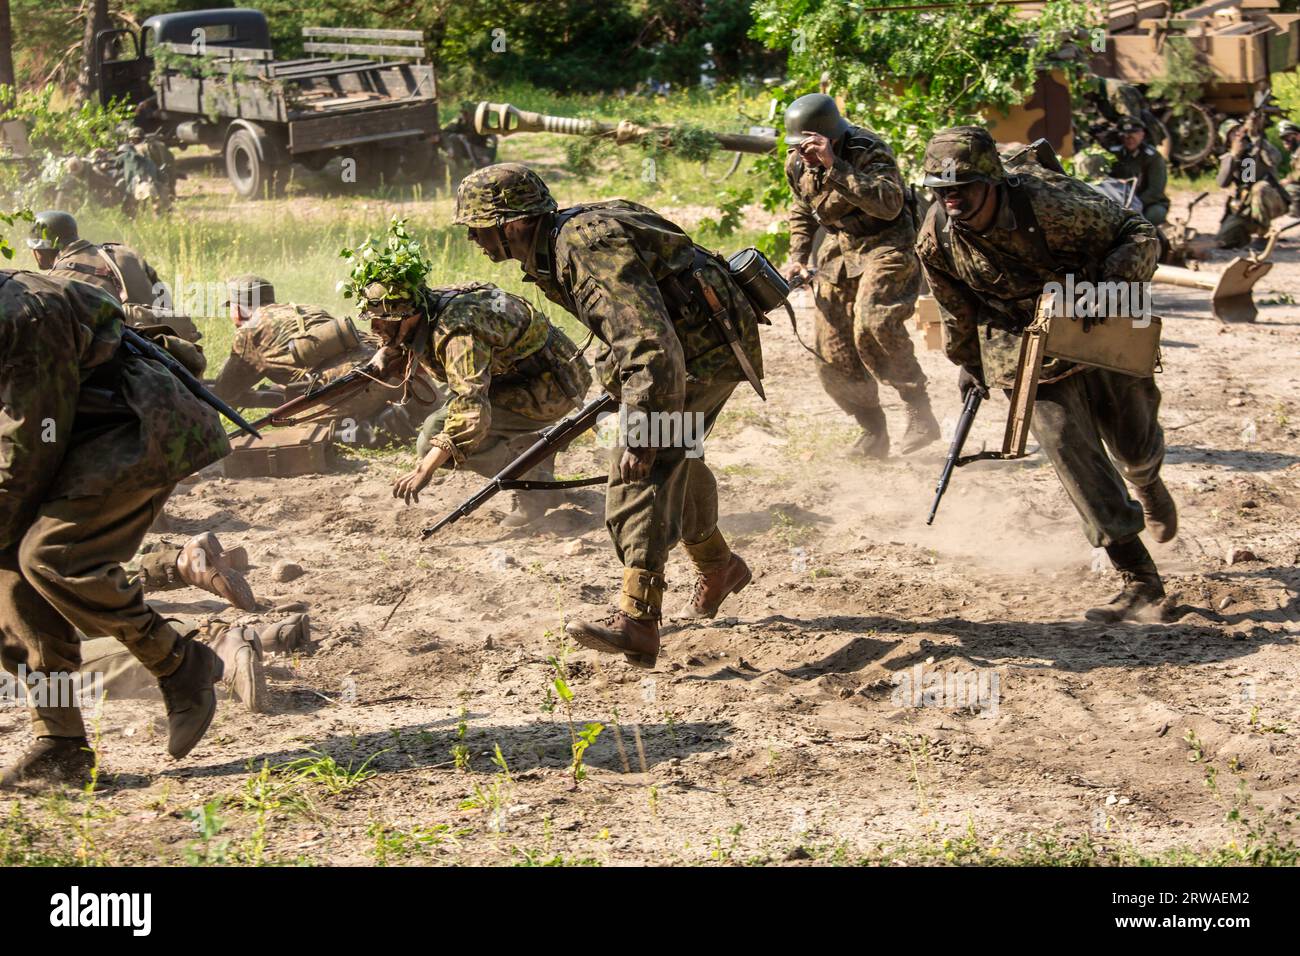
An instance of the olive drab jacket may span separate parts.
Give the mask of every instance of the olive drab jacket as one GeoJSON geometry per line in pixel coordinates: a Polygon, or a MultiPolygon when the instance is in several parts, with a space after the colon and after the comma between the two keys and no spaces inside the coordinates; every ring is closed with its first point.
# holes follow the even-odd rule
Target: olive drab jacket
{"type": "Polygon", "coordinates": [[[600,380],[609,393],[631,407],[648,412],[682,410],[687,385],[746,380],[745,373],[692,275],[697,268],[738,333],[739,344],[757,375],[763,374],[757,315],[723,264],[697,247],[683,230],[646,207],[622,199],[586,204],[542,216],[532,252],[523,266],[526,281],[534,281],[545,295],[577,317],[607,348],[600,359],[600,380]]]}
{"type": "Polygon", "coordinates": [[[115,491],[162,490],[224,456],[231,450],[218,415],[155,361],[126,353],[121,343],[123,316],[119,301],[90,284],[28,272],[0,272],[0,550],[12,547],[22,537],[41,503],[52,499],[112,495],[115,491]]]}

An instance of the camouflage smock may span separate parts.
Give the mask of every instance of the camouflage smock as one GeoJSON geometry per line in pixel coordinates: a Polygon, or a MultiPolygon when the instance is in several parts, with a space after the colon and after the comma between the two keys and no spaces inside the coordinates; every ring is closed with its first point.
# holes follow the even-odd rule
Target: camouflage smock
{"type": "Polygon", "coordinates": [[[293,342],[316,327],[334,323],[336,319],[324,310],[317,307],[292,303],[272,303],[258,308],[235,332],[230,354],[213,386],[213,391],[224,400],[233,401],[265,379],[281,386],[293,384],[313,375],[325,383],[343,374],[355,365],[368,361],[377,349],[377,339],[356,331],[361,344],[313,367],[304,367],[293,351],[293,342]]]}
{"type": "MultiPolygon", "coordinates": [[[[1021,329],[1032,320],[1038,297],[1046,284],[1073,272],[1076,280],[1148,282],[1155,270],[1158,248],[1155,228],[1137,213],[1122,208],[1079,181],[1029,163],[1007,171],[1018,176],[1020,185],[999,184],[999,207],[993,225],[981,235],[951,219],[942,235],[938,226],[939,202],[930,207],[916,246],[932,291],[942,309],[946,353],[952,362],[983,373],[987,385],[1012,385],[1019,357],[1021,329]],[[1024,189],[1054,262],[1042,262],[1038,243],[1016,219],[1007,190],[1024,189]]],[[[1044,364],[1044,380],[1066,372],[1071,366],[1057,359],[1044,364]]]]}
{"type": "Polygon", "coordinates": [[[41,502],[52,499],[110,495],[115,491],[162,490],[229,453],[229,446],[220,418],[161,366],[149,360],[119,354],[123,315],[118,302],[91,284],[16,271],[0,287],[0,548],[11,548],[25,532],[41,502]],[[120,359],[120,372],[112,374],[110,365],[120,359]]]}
{"type": "Polygon", "coordinates": [[[819,281],[834,283],[864,273],[868,251],[882,245],[910,247],[916,238],[911,214],[905,209],[906,189],[892,150],[871,131],[853,125],[837,150],[834,165],[828,170],[806,164],[795,148],[788,152],[785,165],[786,176],[794,197],[789,217],[791,240],[790,256],[793,261],[808,264],[817,227],[825,227],[827,234],[817,254],[819,281]]]}
{"type": "Polygon", "coordinates": [[[539,428],[558,420],[581,403],[591,383],[590,370],[571,340],[540,311],[523,299],[486,282],[468,286],[427,290],[429,302],[443,304],[434,321],[421,327],[412,346],[435,379],[448,385],[447,413],[443,433],[458,464],[471,455],[488,434],[494,407],[537,421],[539,428]],[[533,355],[529,374],[517,368],[518,362],[533,355]]]}
{"type": "MultiPolygon", "coordinates": [[[[607,348],[599,359],[602,386],[626,405],[646,412],[682,410],[687,385],[745,381],[744,373],[720,329],[697,301],[674,310],[665,300],[661,285],[691,267],[698,251],[687,233],[648,208],[622,199],[588,204],[557,214],[568,217],[556,232],[556,213],[541,216],[534,247],[523,266],[526,281],[534,281],[547,297],[577,317],[607,348]]],[[[704,269],[706,280],[734,321],[742,347],[758,375],[762,375],[762,358],[755,312],[722,264],[713,261],[704,269]]]]}

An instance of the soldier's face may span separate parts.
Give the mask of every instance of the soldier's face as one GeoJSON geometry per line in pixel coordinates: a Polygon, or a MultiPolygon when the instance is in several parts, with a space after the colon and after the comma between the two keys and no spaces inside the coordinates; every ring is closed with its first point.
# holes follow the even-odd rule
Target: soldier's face
{"type": "Polygon", "coordinates": [[[57,250],[47,249],[33,249],[33,254],[39,269],[43,271],[47,271],[51,269],[58,254],[57,250]]]}
{"type": "Polygon", "coordinates": [[[943,203],[945,212],[951,219],[962,220],[969,219],[981,209],[988,197],[988,193],[992,186],[982,181],[976,180],[970,182],[951,186],[935,187],[934,191],[939,201],[943,203]]]}
{"type": "Polygon", "coordinates": [[[1124,148],[1130,152],[1136,151],[1141,145],[1145,138],[1145,133],[1140,130],[1122,133],[1121,138],[1124,148]]]}
{"type": "Polygon", "coordinates": [[[468,227],[469,237],[489,258],[493,262],[502,262],[509,258],[509,253],[502,239],[502,231],[496,227],[468,227]]]}

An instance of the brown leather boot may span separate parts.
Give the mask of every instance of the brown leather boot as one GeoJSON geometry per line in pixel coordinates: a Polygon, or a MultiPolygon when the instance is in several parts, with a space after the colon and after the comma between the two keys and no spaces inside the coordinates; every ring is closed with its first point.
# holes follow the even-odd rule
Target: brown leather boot
{"type": "Polygon", "coordinates": [[[924,386],[898,390],[904,401],[907,424],[899,452],[904,455],[911,454],[930,444],[939,438],[941,434],[939,425],[932,412],[928,394],[924,386]]]}
{"type": "Polygon", "coordinates": [[[1165,604],[1166,593],[1159,574],[1144,574],[1125,571],[1121,573],[1123,581],[1122,589],[1105,604],[1090,609],[1085,612],[1085,618],[1091,622],[1109,624],[1131,621],[1157,623],[1167,619],[1165,604]]]}
{"type": "Polygon", "coordinates": [[[1133,486],[1135,495],[1142,507],[1147,528],[1154,540],[1160,543],[1168,542],[1176,536],[1178,528],[1178,517],[1176,505],[1162,479],[1158,477],[1153,482],[1144,487],[1133,486]]]}
{"type": "Polygon", "coordinates": [[[260,644],[264,651],[283,653],[290,653],[307,645],[310,640],[310,621],[307,613],[294,613],[281,621],[264,627],[259,633],[260,644]]]}
{"type": "Polygon", "coordinates": [[[251,589],[243,575],[237,571],[225,560],[221,546],[215,535],[210,532],[205,532],[189,540],[182,549],[177,562],[177,570],[182,580],[186,583],[217,595],[241,610],[248,611],[256,610],[257,604],[251,589]]]}
{"type": "Polygon", "coordinates": [[[598,624],[575,620],[566,624],[566,632],[582,645],[606,653],[623,653],[630,664],[647,669],[654,667],[660,647],[659,625],[665,581],[662,575],[644,569],[624,567],[620,609],[613,616],[598,624]]]}
{"type": "Polygon", "coordinates": [[[29,787],[35,789],[58,786],[84,788],[91,780],[95,757],[86,737],[61,737],[41,736],[0,778],[0,789],[10,790],[29,787]]]}
{"type": "Polygon", "coordinates": [[[742,557],[733,553],[727,565],[720,570],[709,573],[698,572],[691,601],[684,609],[674,616],[686,619],[711,619],[715,617],[722,603],[727,597],[740,591],[750,583],[753,575],[742,557]]]}
{"type": "Polygon", "coordinates": [[[849,450],[849,455],[871,459],[883,459],[888,457],[890,444],[886,420],[882,409],[876,408],[862,413],[857,416],[858,423],[862,429],[862,433],[849,450]]]}
{"type": "Polygon", "coordinates": [[[1161,577],[1143,542],[1136,535],[1129,540],[1105,546],[1108,556],[1123,578],[1123,588],[1106,604],[1085,611],[1085,619],[1097,623],[1111,624],[1125,621],[1158,622],[1167,619],[1166,594],[1161,577]]]}
{"type": "Polygon", "coordinates": [[[179,759],[188,754],[205,734],[216,712],[217,704],[214,686],[222,677],[222,661],[212,649],[191,637],[182,638],[182,661],[175,671],[159,679],[159,686],[163,696],[169,731],[168,751],[173,758],[179,759]]]}
{"type": "Polygon", "coordinates": [[[540,519],[547,513],[548,507],[546,500],[547,494],[540,492],[530,492],[524,491],[514,493],[512,509],[500,522],[501,527],[508,530],[513,530],[529,526],[540,519]]]}
{"type": "Polygon", "coordinates": [[[657,619],[637,619],[620,610],[599,624],[574,619],[566,624],[566,632],[576,641],[586,647],[605,653],[623,653],[630,664],[649,670],[654,667],[660,647],[659,625],[657,619]]]}
{"type": "Polygon", "coordinates": [[[229,627],[212,641],[211,648],[221,660],[223,668],[221,685],[251,713],[266,713],[270,711],[269,696],[263,659],[263,648],[257,632],[250,626],[229,627]]]}

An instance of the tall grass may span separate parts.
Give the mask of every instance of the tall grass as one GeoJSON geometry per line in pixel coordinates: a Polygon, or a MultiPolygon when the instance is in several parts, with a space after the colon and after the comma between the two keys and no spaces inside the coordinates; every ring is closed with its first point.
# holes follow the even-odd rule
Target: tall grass
{"type": "MultiPolygon", "coordinates": [[[[348,191],[328,175],[299,171],[287,197],[247,202],[236,200],[218,161],[205,164],[191,151],[178,154],[189,178],[181,183],[181,196],[170,215],[127,218],[118,210],[89,207],[76,211],[81,234],[94,242],[119,241],[138,249],[171,287],[176,304],[194,313],[213,372],[225,361],[233,331],[221,307],[220,283],[236,274],[257,273],[273,282],[279,300],[315,304],[337,315],[355,315],[355,307],[334,290],[345,271],[339,250],[384,231],[392,214],[409,218],[411,230],[425,245],[435,266],[430,282],[441,285],[488,280],[535,303],[570,333],[579,334],[578,324],[524,281],[516,263],[493,264],[467,239],[465,228],[452,225],[454,198],[419,187],[387,188],[368,192],[348,191]]],[[[641,149],[629,145],[601,159],[595,175],[581,180],[566,167],[565,148],[571,137],[545,134],[503,138],[498,159],[530,163],[548,181],[561,204],[622,197],[663,209],[691,232],[702,217],[714,214],[732,154],[717,153],[707,164],[670,160],[657,162],[649,177],[641,149]]],[[[523,86],[492,92],[491,100],[568,115],[589,115],[616,121],[629,115],[666,122],[688,122],[732,131],[742,127],[737,105],[757,114],[765,105],[762,96],[682,94],[670,98],[558,97],[523,86]]],[[[23,244],[26,228],[20,223],[7,234],[18,250],[17,266],[35,268],[23,244]]],[[[738,248],[753,240],[757,228],[705,244],[738,248]]],[[[742,182],[752,157],[748,157],[726,184],[742,182]]]]}

